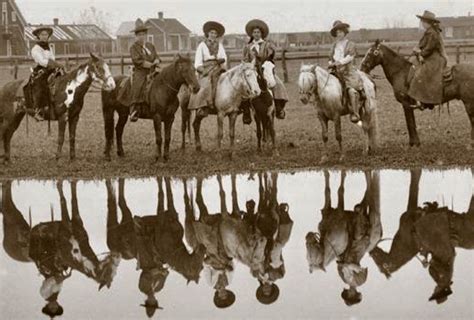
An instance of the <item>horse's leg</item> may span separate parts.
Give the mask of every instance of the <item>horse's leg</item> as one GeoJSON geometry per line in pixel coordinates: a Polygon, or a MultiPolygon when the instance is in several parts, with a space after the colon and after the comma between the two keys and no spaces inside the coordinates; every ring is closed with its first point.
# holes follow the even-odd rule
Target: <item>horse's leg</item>
{"type": "Polygon", "coordinates": [[[238,113],[236,112],[232,112],[229,116],[229,128],[230,146],[230,154],[231,158],[233,156],[235,141],[235,126],[238,113]]]}
{"type": "Polygon", "coordinates": [[[123,147],[123,136],[124,128],[128,120],[129,115],[128,108],[127,108],[125,112],[119,112],[119,117],[115,128],[116,134],[117,151],[117,155],[120,157],[124,157],[125,155],[123,147]]]}
{"type": "Polygon", "coordinates": [[[474,146],[474,102],[464,102],[465,108],[470,120],[471,126],[471,140],[467,147],[468,150],[473,150],[474,146]]]}
{"type": "Polygon", "coordinates": [[[325,164],[328,160],[328,149],[327,145],[328,141],[328,119],[323,115],[318,115],[318,117],[320,121],[321,127],[321,131],[323,143],[323,154],[320,161],[320,164],[325,164]]]}
{"type": "Polygon", "coordinates": [[[275,119],[274,115],[268,115],[268,130],[269,130],[272,142],[272,151],[274,155],[277,155],[278,153],[276,146],[276,134],[274,125],[275,119]]]}
{"type": "MultiPolygon", "coordinates": [[[[22,114],[16,114],[14,118],[13,123],[9,126],[8,126],[3,134],[4,140],[3,140],[5,156],[4,155],[4,160],[5,164],[10,162],[11,142],[12,137],[15,132],[18,128],[21,122],[25,115],[24,113],[22,114]]],[[[0,138],[2,136],[1,132],[0,134],[0,138]]],[[[1,152],[0,154],[0,160],[1,158],[1,152]]],[[[1,146],[1,142],[0,140],[0,144],[1,146]]]]}
{"type": "Polygon", "coordinates": [[[223,128],[224,116],[225,116],[223,112],[219,112],[217,116],[218,133],[217,134],[217,145],[218,149],[222,149],[221,148],[223,136],[223,128]]]}
{"type": "Polygon", "coordinates": [[[154,115],[153,120],[154,128],[155,132],[156,146],[156,153],[155,160],[157,161],[161,158],[162,152],[162,143],[161,124],[161,117],[158,112],[154,115]]]}
{"type": "Polygon", "coordinates": [[[257,143],[257,147],[259,152],[262,151],[261,143],[262,139],[262,125],[260,117],[258,114],[255,114],[255,119],[256,127],[257,143]]]}
{"type": "Polygon", "coordinates": [[[342,137],[341,120],[341,116],[337,117],[334,123],[335,125],[335,136],[339,146],[339,150],[340,154],[339,161],[343,161],[344,159],[344,153],[342,143],[342,137]]]}
{"type": "Polygon", "coordinates": [[[6,120],[4,120],[0,122],[0,160],[6,162],[6,152],[7,146],[6,148],[7,143],[6,136],[7,131],[7,127],[6,120]]]}
{"type": "Polygon", "coordinates": [[[407,104],[403,104],[403,108],[405,116],[408,131],[409,137],[409,145],[412,146],[420,146],[420,141],[418,135],[416,126],[416,122],[413,108],[411,108],[411,106],[407,104]]]}
{"type": "Polygon", "coordinates": [[[111,160],[110,152],[113,144],[114,134],[113,130],[114,126],[114,112],[113,108],[103,106],[102,112],[103,110],[104,128],[106,142],[104,151],[104,155],[106,160],[109,161],[111,160]]]}
{"type": "Polygon", "coordinates": [[[165,161],[169,160],[169,152],[171,137],[171,131],[174,120],[174,115],[168,115],[164,122],[165,126],[165,136],[164,155],[164,159],[165,161]]]}
{"type": "Polygon", "coordinates": [[[74,117],[69,119],[69,134],[70,154],[70,161],[75,160],[76,156],[75,149],[75,139],[77,126],[79,118],[78,114],[77,116],[74,117]]]}
{"type": "Polygon", "coordinates": [[[190,113],[191,113],[185,105],[182,104],[185,102],[182,102],[181,107],[181,126],[182,140],[181,149],[184,150],[185,150],[186,140],[186,131],[188,130],[190,119],[190,113]]]}
{"type": "Polygon", "coordinates": [[[58,120],[58,136],[57,147],[56,160],[59,160],[61,156],[63,144],[64,144],[65,134],[66,125],[67,111],[61,115],[58,120]]]}
{"type": "Polygon", "coordinates": [[[203,117],[197,114],[196,114],[195,118],[193,122],[193,126],[195,138],[196,151],[202,151],[202,149],[200,137],[200,128],[203,117]]]}

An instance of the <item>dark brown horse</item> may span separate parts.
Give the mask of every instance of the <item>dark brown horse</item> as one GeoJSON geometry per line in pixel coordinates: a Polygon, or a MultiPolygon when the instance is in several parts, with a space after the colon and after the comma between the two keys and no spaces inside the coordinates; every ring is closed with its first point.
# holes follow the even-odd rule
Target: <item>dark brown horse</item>
{"type": "MultiPolygon", "coordinates": [[[[142,110],[140,113],[140,118],[153,120],[157,147],[156,152],[156,160],[160,159],[162,155],[162,142],[161,123],[164,123],[165,142],[164,149],[164,160],[169,160],[169,149],[171,138],[171,129],[174,121],[175,113],[179,105],[177,96],[180,89],[183,84],[188,85],[195,92],[199,91],[199,86],[194,67],[192,62],[188,56],[177,55],[173,62],[164,68],[153,80],[148,98],[149,104],[149,110],[142,110]]],[[[104,125],[106,142],[104,154],[107,160],[111,159],[110,152],[113,144],[114,134],[114,115],[117,111],[119,118],[115,128],[117,143],[117,153],[119,157],[123,157],[124,153],[122,141],[123,130],[128,118],[130,106],[124,101],[118,101],[117,97],[120,89],[124,83],[128,78],[124,76],[119,76],[115,78],[118,87],[114,90],[109,92],[105,91],[102,92],[102,105],[104,120],[104,125]]]]}
{"type": "MultiPolygon", "coordinates": [[[[413,108],[411,106],[417,103],[408,94],[409,84],[407,79],[412,65],[409,61],[388,47],[382,44],[377,40],[369,49],[361,64],[361,71],[368,73],[377,66],[381,65],[388,80],[393,88],[395,97],[403,106],[405,117],[409,135],[409,142],[410,146],[420,146],[420,141],[416,127],[416,122],[413,108]]],[[[444,103],[456,99],[463,101],[465,108],[470,120],[471,126],[471,141],[467,148],[470,150],[474,147],[474,93],[471,89],[474,84],[474,65],[468,64],[456,64],[452,69],[452,79],[444,85],[444,103]]]]}
{"type": "MultiPolygon", "coordinates": [[[[58,119],[58,141],[56,159],[60,159],[65,134],[66,124],[69,124],[70,157],[71,161],[75,159],[75,137],[77,125],[84,102],[84,97],[94,80],[102,85],[104,90],[112,90],[115,85],[108,66],[103,59],[92,54],[90,59],[79,67],[54,79],[52,98],[54,116],[51,118],[51,113],[45,115],[47,119],[52,120],[58,119]]],[[[23,119],[27,111],[24,106],[19,106],[17,102],[17,92],[23,84],[24,80],[20,80],[8,83],[0,90],[0,158],[5,162],[10,162],[10,150],[11,138],[23,119]]],[[[33,87],[33,101],[39,101],[38,97],[50,93],[36,92],[33,87]]]]}

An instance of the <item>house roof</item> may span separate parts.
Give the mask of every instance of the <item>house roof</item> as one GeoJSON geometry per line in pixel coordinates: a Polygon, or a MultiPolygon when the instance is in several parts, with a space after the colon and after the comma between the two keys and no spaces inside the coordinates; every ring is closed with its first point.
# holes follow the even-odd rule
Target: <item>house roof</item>
{"type": "Polygon", "coordinates": [[[157,18],[152,18],[154,19],[148,19],[147,22],[149,22],[164,32],[172,34],[190,34],[191,32],[190,30],[186,28],[183,24],[176,19],[174,18],[165,18],[161,19],[157,18]]]}
{"type": "Polygon", "coordinates": [[[13,8],[16,13],[16,15],[23,26],[26,26],[26,20],[20,10],[15,1],[16,0],[8,0],[12,8],[13,8]]]}
{"type": "Polygon", "coordinates": [[[121,23],[116,33],[116,35],[117,37],[122,36],[133,36],[131,32],[134,30],[135,26],[135,22],[133,21],[126,21],[121,23]]]}
{"type": "Polygon", "coordinates": [[[441,17],[437,19],[441,21],[441,26],[449,27],[462,26],[474,26],[474,16],[463,16],[459,17],[441,17]]]}
{"type": "Polygon", "coordinates": [[[63,25],[29,25],[25,27],[25,35],[27,39],[32,40],[37,40],[32,31],[41,26],[45,26],[53,28],[53,33],[51,41],[76,41],[99,40],[111,40],[112,38],[105,32],[97,26],[88,24],[80,25],[63,25]]]}

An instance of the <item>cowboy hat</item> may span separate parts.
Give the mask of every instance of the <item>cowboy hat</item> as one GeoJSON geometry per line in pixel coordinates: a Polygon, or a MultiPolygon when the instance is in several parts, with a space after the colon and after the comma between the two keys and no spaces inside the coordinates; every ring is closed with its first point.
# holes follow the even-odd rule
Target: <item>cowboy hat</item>
{"type": "Polygon", "coordinates": [[[149,318],[153,317],[153,316],[158,309],[162,310],[163,308],[159,306],[158,302],[155,297],[151,298],[153,299],[147,298],[145,302],[146,303],[139,305],[146,308],[145,309],[146,313],[149,318]]]}
{"type": "Polygon", "coordinates": [[[360,303],[362,300],[362,294],[359,292],[354,288],[349,288],[351,289],[344,289],[341,294],[341,296],[347,306],[351,306],[360,303]]]}
{"type": "Polygon", "coordinates": [[[261,283],[256,292],[256,297],[259,302],[266,305],[270,304],[274,302],[278,299],[280,291],[279,292],[279,287],[275,284],[274,283],[270,284],[271,288],[271,290],[270,294],[265,294],[263,289],[265,285],[261,283]]]}
{"type": "Polygon", "coordinates": [[[211,30],[215,30],[217,32],[217,36],[220,37],[222,37],[225,33],[225,28],[221,23],[214,21],[207,21],[203,26],[203,31],[206,37],[208,36],[208,34],[211,30]]]}
{"type": "Polygon", "coordinates": [[[249,37],[252,37],[253,30],[257,28],[261,30],[262,34],[262,38],[266,38],[268,36],[269,32],[269,28],[267,24],[263,21],[258,19],[253,19],[247,23],[245,28],[246,32],[249,37]]]}
{"type": "Polygon", "coordinates": [[[39,38],[39,34],[43,31],[47,31],[49,35],[49,37],[51,37],[53,33],[53,29],[50,27],[45,26],[41,26],[32,31],[32,34],[38,38],[39,38]]]}
{"type": "Polygon", "coordinates": [[[225,289],[224,290],[226,294],[225,298],[221,298],[217,290],[215,291],[214,298],[213,300],[216,307],[221,309],[226,308],[230,306],[234,303],[236,298],[234,293],[232,291],[225,289]]]}
{"type": "Polygon", "coordinates": [[[337,33],[337,31],[342,29],[346,29],[350,28],[350,25],[339,20],[336,20],[333,24],[333,26],[331,30],[330,31],[331,36],[336,37],[337,33]]]}
{"type": "Polygon", "coordinates": [[[135,23],[135,28],[130,32],[136,34],[142,32],[147,32],[149,28],[145,24],[141,19],[137,19],[135,23]]]}
{"type": "Polygon", "coordinates": [[[423,20],[429,22],[433,22],[437,23],[441,22],[437,19],[435,14],[427,10],[425,10],[423,14],[424,15],[415,15],[421,20],[423,20]]]}

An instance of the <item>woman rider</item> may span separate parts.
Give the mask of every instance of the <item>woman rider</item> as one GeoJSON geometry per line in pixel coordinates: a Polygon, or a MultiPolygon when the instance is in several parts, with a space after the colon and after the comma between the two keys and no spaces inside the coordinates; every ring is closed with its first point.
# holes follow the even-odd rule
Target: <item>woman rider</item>
{"type": "Polygon", "coordinates": [[[218,40],[223,36],[225,32],[224,26],[218,22],[212,21],[208,21],[203,26],[203,31],[206,39],[198,45],[195,55],[195,66],[200,78],[200,85],[201,89],[198,93],[191,96],[190,105],[189,109],[198,109],[198,114],[203,117],[207,116],[210,109],[214,109],[214,101],[218,79],[220,75],[227,67],[227,56],[223,46],[218,40]]]}
{"type": "MultiPolygon", "coordinates": [[[[42,92],[49,92],[48,81],[49,76],[56,70],[63,67],[58,63],[56,62],[54,54],[50,49],[49,40],[53,33],[53,28],[41,26],[32,32],[37,38],[38,40],[31,50],[31,55],[36,65],[33,70],[32,78],[40,84],[42,92]]],[[[39,121],[44,120],[45,109],[46,105],[34,105],[35,113],[35,118],[39,121]]],[[[32,98],[32,94],[25,94],[27,98],[27,107],[31,107],[34,102],[32,98]]],[[[29,84],[31,86],[31,78],[29,84]]],[[[50,100],[48,95],[48,101],[50,100]]]]}
{"type": "Polygon", "coordinates": [[[418,57],[419,65],[416,69],[413,76],[408,93],[410,97],[417,101],[415,108],[431,108],[436,104],[441,104],[443,97],[443,72],[447,62],[447,58],[439,24],[434,13],[425,10],[424,15],[416,15],[421,21],[422,27],[426,30],[418,45],[414,50],[414,54],[418,57]]]}
{"type": "Polygon", "coordinates": [[[343,95],[347,94],[348,100],[347,104],[349,108],[351,122],[356,123],[360,121],[359,111],[360,101],[360,94],[363,90],[363,82],[354,65],[354,60],[356,56],[356,47],[354,42],[350,41],[347,37],[349,31],[350,25],[338,20],[334,22],[330,33],[335,39],[330,56],[329,68],[333,70],[342,83],[344,91],[343,95]]]}
{"type": "Polygon", "coordinates": [[[135,122],[138,120],[141,107],[146,104],[146,90],[147,76],[154,71],[156,66],[160,61],[154,45],[147,41],[147,33],[149,29],[141,19],[137,19],[135,25],[135,29],[131,32],[135,33],[136,39],[135,43],[130,48],[130,54],[134,66],[132,86],[131,91],[132,99],[132,103],[130,111],[130,121],[135,122]]]}
{"type": "MultiPolygon", "coordinates": [[[[273,61],[275,53],[275,48],[273,44],[266,39],[269,33],[269,26],[262,20],[255,19],[248,22],[245,28],[247,35],[251,38],[243,50],[243,60],[246,62],[251,62],[255,57],[260,64],[268,60],[273,61]]],[[[272,90],[274,100],[282,100],[286,103],[288,100],[288,94],[282,81],[275,75],[276,85],[272,90]]],[[[243,120],[244,124],[250,124],[252,120],[250,111],[249,104],[242,104],[243,113],[243,120]]]]}

